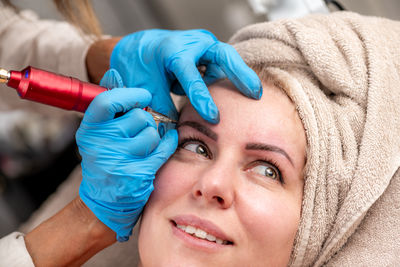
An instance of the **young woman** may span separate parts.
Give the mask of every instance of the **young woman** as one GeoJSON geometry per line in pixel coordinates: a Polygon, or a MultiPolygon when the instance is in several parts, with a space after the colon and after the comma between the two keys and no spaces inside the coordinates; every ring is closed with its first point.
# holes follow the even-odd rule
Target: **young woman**
{"type": "MultiPolygon", "coordinates": [[[[232,38],[235,47],[247,62],[259,75],[266,90],[260,101],[247,99],[234,91],[231,83],[224,81],[211,85],[211,93],[221,112],[220,124],[214,125],[200,118],[188,103],[182,110],[178,124],[179,140],[174,129],[168,131],[162,139],[153,138],[149,151],[142,151],[125,140],[130,139],[142,140],[140,134],[153,135],[156,128],[144,112],[141,126],[129,119],[132,113],[141,111],[135,108],[115,120],[113,115],[128,106],[135,107],[146,104],[152,99],[142,90],[130,100],[125,90],[114,89],[105,97],[97,98],[86,114],[78,135],[84,168],[87,163],[107,158],[107,152],[120,152],[120,159],[111,163],[110,173],[117,175],[113,185],[119,189],[110,198],[117,202],[122,199],[118,212],[131,212],[123,207],[137,198],[124,194],[137,190],[130,187],[129,177],[141,180],[144,187],[151,191],[151,177],[156,176],[154,190],[143,212],[138,242],[141,266],[286,266],[333,266],[396,265],[400,230],[397,223],[400,213],[397,203],[400,189],[400,121],[399,58],[396,53],[400,40],[400,23],[378,18],[367,18],[349,12],[326,16],[312,16],[301,19],[254,25],[244,29],[232,38]],[[178,145],[177,150],[158,172],[149,172],[147,163],[125,169],[137,155],[147,155],[153,162],[171,155],[175,147],[166,143],[178,145]],[[98,147],[93,151],[86,151],[82,136],[97,141],[98,147]],[[112,136],[115,143],[108,146],[112,136]]],[[[27,235],[25,240],[28,251],[38,266],[49,264],[64,265],[80,264],[98,251],[114,242],[121,231],[111,225],[105,226],[95,215],[97,209],[90,209],[78,198],[62,211],[27,235]]],[[[97,176],[83,171],[83,181],[90,184],[101,195],[108,193],[103,171],[98,172],[98,184],[91,182],[97,176]]],[[[90,206],[85,196],[97,197],[81,187],[80,196],[90,206]]],[[[98,170],[105,170],[98,164],[98,170]]]]}
{"type": "MultiPolygon", "coordinates": [[[[176,152],[156,175],[155,189],[144,211],[140,226],[139,249],[141,262],[145,266],[173,266],[179,263],[183,266],[238,265],[248,264],[254,266],[262,262],[274,265],[286,265],[289,259],[300,218],[304,180],[303,175],[306,158],[306,140],[304,130],[293,103],[282,90],[269,82],[262,84],[266,91],[260,101],[251,100],[238,93],[233,85],[226,80],[210,86],[210,92],[215,102],[220,108],[221,122],[215,126],[202,119],[189,103],[183,108],[177,127],[179,134],[179,144],[176,152]]],[[[71,258],[72,253],[76,253],[78,249],[70,244],[80,244],[79,260],[96,252],[105,245],[115,242],[115,233],[109,228],[101,225],[96,218],[80,223],[82,214],[91,214],[90,210],[77,199],[74,205],[79,209],[71,206],[26,236],[26,243],[31,255],[40,255],[33,260],[38,266],[55,263],[62,258],[71,258]],[[58,246],[49,245],[56,240],[64,240],[58,246]],[[70,212],[75,209],[81,212],[70,212]],[[44,255],[43,250],[49,251],[44,255]]],[[[115,90],[110,92],[127,96],[126,90],[115,90]]],[[[71,264],[71,262],[60,262],[64,264],[71,264]]]]}
{"type": "Polygon", "coordinates": [[[177,128],[179,133],[179,148],[158,173],[155,182],[155,189],[143,213],[139,236],[139,254],[143,266],[283,266],[288,264],[300,218],[304,182],[303,177],[306,158],[306,140],[304,130],[293,103],[285,93],[271,83],[263,83],[264,95],[260,101],[248,100],[235,91],[231,83],[225,81],[210,86],[210,92],[220,109],[221,121],[218,125],[207,124],[189,104],[183,108],[177,128]]]}

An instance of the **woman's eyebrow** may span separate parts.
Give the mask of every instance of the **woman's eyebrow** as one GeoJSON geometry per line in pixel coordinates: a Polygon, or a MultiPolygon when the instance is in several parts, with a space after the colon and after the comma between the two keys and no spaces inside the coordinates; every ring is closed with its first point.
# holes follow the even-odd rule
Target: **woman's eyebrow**
{"type": "Polygon", "coordinates": [[[194,121],[185,121],[178,124],[176,128],[178,129],[180,127],[184,126],[188,126],[195,129],[200,132],[207,136],[213,140],[216,141],[218,140],[218,136],[216,133],[206,126],[194,121]]]}
{"type": "Polygon", "coordinates": [[[275,152],[279,153],[285,157],[286,157],[293,167],[295,167],[291,158],[286,152],[286,151],[276,146],[268,144],[258,143],[249,143],[248,145],[247,143],[245,149],[250,150],[261,150],[275,152]]]}

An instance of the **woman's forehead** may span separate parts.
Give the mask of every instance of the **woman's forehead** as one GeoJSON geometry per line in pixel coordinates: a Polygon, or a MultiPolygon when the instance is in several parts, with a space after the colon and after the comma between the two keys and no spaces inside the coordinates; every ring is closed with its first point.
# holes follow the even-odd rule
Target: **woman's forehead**
{"type": "Polygon", "coordinates": [[[238,142],[259,142],[267,140],[271,140],[284,146],[293,147],[300,152],[305,151],[305,136],[303,127],[294,105],[287,95],[280,89],[269,83],[263,85],[264,89],[262,98],[258,100],[251,99],[244,96],[228,81],[223,81],[210,86],[209,90],[220,112],[220,123],[215,125],[209,124],[200,117],[188,103],[182,110],[180,121],[194,120],[207,125],[222,137],[229,138],[238,142]]]}
{"type": "MultiPolygon", "coordinates": [[[[269,83],[263,84],[264,90],[263,96],[260,100],[256,100],[246,97],[237,90],[231,82],[225,80],[214,84],[209,87],[210,93],[220,113],[221,119],[220,123],[214,126],[224,125],[229,126],[250,126],[253,128],[263,128],[272,125],[281,125],[285,127],[298,126],[298,116],[294,105],[286,94],[280,89],[269,83]]],[[[188,117],[201,120],[200,116],[195,112],[191,105],[187,103],[182,110],[181,115],[181,119],[188,117]]]]}

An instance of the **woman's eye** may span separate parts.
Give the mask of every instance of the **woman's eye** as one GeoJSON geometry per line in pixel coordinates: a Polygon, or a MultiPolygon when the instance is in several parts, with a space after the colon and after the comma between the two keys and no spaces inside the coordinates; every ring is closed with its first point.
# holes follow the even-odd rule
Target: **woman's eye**
{"type": "Polygon", "coordinates": [[[205,157],[209,158],[210,156],[208,152],[206,147],[203,145],[195,143],[188,143],[190,144],[183,145],[182,148],[193,152],[201,155],[205,157]]]}
{"type": "Polygon", "coordinates": [[[265,176],[274,180],[280,179],[280,172],[276,168],[271,165],[260,164],[250,169],[251,170],[256,173],[261,175],[265,176]]]}

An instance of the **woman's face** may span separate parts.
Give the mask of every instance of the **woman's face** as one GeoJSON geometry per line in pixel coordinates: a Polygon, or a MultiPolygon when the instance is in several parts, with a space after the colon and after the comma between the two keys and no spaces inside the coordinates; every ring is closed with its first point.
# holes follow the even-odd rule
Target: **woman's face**
{"type": "Polygon", "coordinates": [[[220,123],[216,125],[209,124],[200,117],[189,104],[183,108],[178,126],[179,136],[179,148],[158,173],[155,182],[155,189],[151,196],[143,214],[139,238],[139,251],[142,265],[147,266],[285,266],[289,259],[300,218],[303,188],[303,170],[305,163],[306,140],[304,130],[293,104],[285,94],[271,84],[264,84],[264,91],[262,99],[258,101],[246,98],[236,91],[230,82],[224,81],[210,86],[210,92],[220,111],[220,123]]]}

